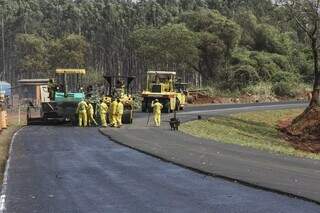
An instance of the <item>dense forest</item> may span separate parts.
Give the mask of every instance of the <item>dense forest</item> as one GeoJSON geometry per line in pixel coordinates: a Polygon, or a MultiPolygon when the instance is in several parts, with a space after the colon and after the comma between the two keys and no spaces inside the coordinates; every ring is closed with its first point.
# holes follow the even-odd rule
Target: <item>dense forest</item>
{"type": "Polygon", "coordinates": [[[269,85],[277,95],[289,96],[303,84],[311,84],[313,77],[312,53],[307,44],[306,35],[288,15],[286,8],[274,4],[272,0],[139,0],[135,1],[125,0],[0,0],[1,42],[1,78],[14,84],[18,78],[41,78],[52,76],[55,68],[72,68],[79,67],[89,69],[89,81],[102,81],[102,73],[129,75],[137,75],[136,87],[140,89],[147,70],[176,70],[184,81],[192,83],[196,86],[213,86],[222,90],[241,91],[258,84],[269,85]]]}

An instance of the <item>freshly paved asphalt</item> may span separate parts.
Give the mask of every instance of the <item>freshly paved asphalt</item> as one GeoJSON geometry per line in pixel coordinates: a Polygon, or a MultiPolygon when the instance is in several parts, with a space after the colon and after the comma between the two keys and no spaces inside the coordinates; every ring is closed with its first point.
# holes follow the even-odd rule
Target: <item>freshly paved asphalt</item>
{"type": "MultiPolygon", "coordinates": [[[[103,133],[113,140],[130,147],[182,166],[198,170],[202,172],[231,179],[236,180],[256,186],[309,199],[320,203],[320,161],[292,157],[274,154],[230,144],[224,144],[208,140],[196,138],[179,132],[173,132],[169,130],[168,120],[171,115],[163,115],[164,120],[162,128],[155,128],[151,125],[147,126],[147,119],[142,117],[135,120],[135,125],[130,126],[120,129],[101,129],[103,133]]],[[[259,104],[253,105],[239,105],[234,107],[231,105],[220,105],[201,107],[197,109],[193,108],[189,111],[178,113],[178,117],[183,121],[191,120],[196,118],[199,113],[202,117],[245,111],[305,107],[305,104],[293,103],[295,104],[287,104],[263,105],[259,104]]]]}
{"type": "MultiPolygon", "coordinates": [[[[110,212],[183,212],[268,212],[320,212],[320,208],[317,204],[275,193],[246,186],[221,179],[200,174],[160,160],[112,142],[107,138],[99,134],[98,130],[94,128],[83,128],[32,126],[23,129],[15,136],[12,147],[1,198],[0,212],[19,213],[43,212],[47,213],[110,212]]],[[[134,135],[130,140],[135,141],[134,135]]]]}

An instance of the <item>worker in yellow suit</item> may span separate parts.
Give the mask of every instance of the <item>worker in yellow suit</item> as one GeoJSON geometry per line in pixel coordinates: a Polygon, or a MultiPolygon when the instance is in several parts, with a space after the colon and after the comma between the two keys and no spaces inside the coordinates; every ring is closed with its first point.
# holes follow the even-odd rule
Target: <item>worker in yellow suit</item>
{"type": "Polygon", "coordinates": [[[117,126],[119,129],[122,125],[122,118],[124,110],[124,108],[123,104],[118,97],[117,102],[117,108],[116,112],[117,120],[117,126]]]}
{"type": "Polygon", "coordinates": [[[87,125],[87,109],[88,107],[86,101],[82,100],[84,101],[79,102],[78,105],[76,112],[78,115],[78,123],[79,127],[86,127],[87,125]]]}
{"type": "Polygon", "coordinates": [[[160,127],[161,121],[161,111],[163,107],[163,106],[161,103],[160,104],[158,99],[154,99],[156,100],[152,101],[152,105],[151,105],[153,109],[154,121],[156,126],[159,127],[160,127]]]}
{"type": "Polygon", "coordinates": [[[85,103],[87,103],[87,116],[88,126],[92,126],[91,125],[93,122],[96,126],[98,125],[95,119],[94,118],[94,110],[93,106],[90,102],[89,100],[85,103]]]}
{"type": "Polygon", "coordinates": [[[116,112],[118,103],[117,102],[113,97],[112,100],[112,101],[110,105],[109,112],[110,126],[113,127],[117,127],[117,116],[116,112]]]}
{"type": "Polygon", "coordinates": [[[103,127],[107,127],[106,114],[107,116],[108,109],[108,105],[104,102],[106,101],[101,100],[100,107],[100,114],[101,126],[103,127]]]}

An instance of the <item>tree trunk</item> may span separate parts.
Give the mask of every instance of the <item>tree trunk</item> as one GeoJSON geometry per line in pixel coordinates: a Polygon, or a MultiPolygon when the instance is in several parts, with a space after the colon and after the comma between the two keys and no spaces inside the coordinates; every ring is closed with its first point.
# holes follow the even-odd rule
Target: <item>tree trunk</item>
{"type": "MultiPolygon", "coordinates": [[[[2,14],[1,21],[1,29],[2,45],[2,63],[3,67],[2,72],[2,78],[4,78],[5,81],[6,75],[5,77],[6,71],[5,73],[6,69],[5,54],[5,45],[4,30],[4,19],[2,14]]],[[[2,79],[0,78],[0,79],[1,81],[2,79]]],[[[0,76],[1,77],[1,74],[0,76]]]]}
{"type": "Polygon", "coordinates": [[[320,106],[319,98],[320,92],[320,81],[319,64],[319,58],[317,46],[317,38],[313,38],[312,41],[312,48],[314,63],[314,82],[312,96],[310,103],[310,107],[316,106],[320,106]]]}
{"type": "Polygon", "coordinates": [[[293,136],[295,141],[296,140],[303,142],[319,141],[320,137],[320,104],[319,100],[320,90],[320,80],[319,65],[319,61],[318,63],[319,57],[317,47],[317,38],[315,37],[311,39],[314,64],[314,82],[312,96],[311,100],[309,105],[303,113],[297,117],[292,121],[291,125],[283,129],[290,137],[293,136]]]}

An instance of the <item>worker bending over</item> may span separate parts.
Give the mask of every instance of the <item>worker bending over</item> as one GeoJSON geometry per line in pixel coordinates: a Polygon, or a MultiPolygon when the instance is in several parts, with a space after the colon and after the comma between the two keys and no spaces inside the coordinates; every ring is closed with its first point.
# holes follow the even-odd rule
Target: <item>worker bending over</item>
{"type": "Polygon", "coordinates": [[[96,126],[98,125],[94,118],[94,110],[93,106],[90,102],[89,100],[85,103],[87,103],[87,112],[88,126],[92,126],[91,125],[93,122],[96,126]]]}
{"type": "Polygon", "coordinates": [[[76,112],[78,115],[78,121],[79,123],[78,122],[79,127],[86,127],[87,125],[87,110],[88,106],[86,102],[83,99],[82,101],[78,103],[78,106],[76,112]]]}
{"type": "Polygon", "coordinates": [[[160,127],[161,121],[161,111],[163,107],[163,106],[161,103],[160,104],[158,99],[154,99],[156,100],[152,101],[152,105],[151,105],[153,109],[154,121],[156,126],[159,127],[160,127]]]}
{"type": "Polygon", "coordinates": [[[117,124],[116,124],[119,129],[122,125],[122,118],[124,110],[124,108],[123,104],[118,97],[117,102],[117,108],[116,112],[117,120],[117,124]]]}
{"type": "Polygon", "coordinates": [[[107,127],[106,114],[107,116],[108,109],[108,105],[104,102],[106,101],[101,100],[100,104],[100,108],[99,110],[100,114],[101,126],[103,127],[107,127]]]}
{"type": "Polygon", "coordinates": [[[117,105],[118,105],[117,101],[113,98],[112,97],[112,101],[110,105],[109,112],[110,126],[113,127],[117,127],[117,105]]]}

